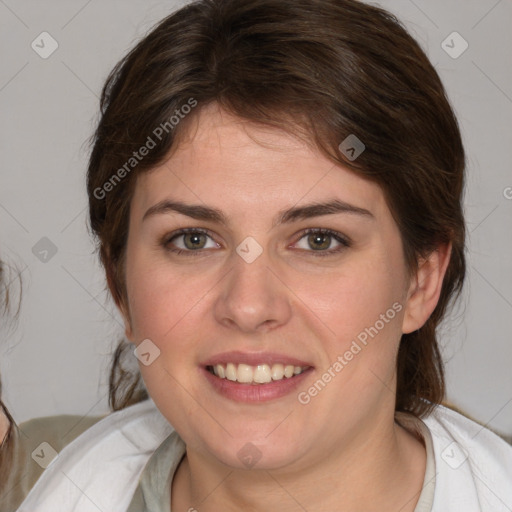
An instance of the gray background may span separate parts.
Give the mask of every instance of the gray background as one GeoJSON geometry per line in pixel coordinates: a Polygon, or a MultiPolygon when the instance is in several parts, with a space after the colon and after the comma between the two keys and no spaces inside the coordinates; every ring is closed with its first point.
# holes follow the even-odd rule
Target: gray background
{"type": "MultiPolygon", "coordinates": [[[[99,91],[110,69],[152,25],[184,2],[108,0],[52,1],[0,0],[0,174],[0,255],[23,271],[24,295],[18,328],[1,333],[0,364],[5,399],[17,422],[37,416],[66,413],[99,414],[107,412],[106,386],[109,355],[122,331],[118,317],[105,292],[104,281],[86,225],[85,171],[88,148],[86,144],[97,119],[99,91]],[[44,31],[50,33],[60,46],[48,59],[42,59],[30,45],[44,31]],[[58,251],[44,263],[32,250],[46,236],[58,251]]],[[[393,0],[380,3],[398,16],[421,43],[442,77],[460,122],[468,155],[468,183],[465,205],[469,235],[468,281],[462,300],[449,321],[443,327],[443,352],[447,361],[448,399],[478,420],[507,435],[512,435],[512,221],[512,146],[511,142],[512,86],[511,48],[512,0],[393,0]],[[451,58],[440,45],[455,30],[470,44],[459,58],[451,58]]],[[[461,48],[458,39],[447,39],[454,52],[461,48]]]]}

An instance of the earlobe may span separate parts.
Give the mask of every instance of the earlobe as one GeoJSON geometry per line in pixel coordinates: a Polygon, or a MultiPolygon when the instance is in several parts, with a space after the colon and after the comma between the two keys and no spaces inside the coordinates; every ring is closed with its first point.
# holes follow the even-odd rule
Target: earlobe
{"type": "Polygon", "coordinates": [[[133,343],[133,332],[129,310],[128,306],[125,304],[123,299],[116,300],[114,296],[114,301],[117,308],[121,316],[122,321],[124,325],[124,333],[127,340],[128,341],[133,343]]]}
{"type": "Polygon", "coordinates": [[[125,328],[125,336],[127,340],[133,343],[133,332],[129,310],[128,306],[125,304],[123,299],[116,300],[114,297],[114,301],[121,315],[125,328]]]}
{"type": "Polygon", "coordinates": [[[406,334],[419,329],[424,325],[434,310],[438,302],[442,288],[444,278],[449,262],[452,248],[451,243],[440,245],[425,258],[420,259],[416,273],[412,278],[408,292],[402,327],[402,332],[406,334]]]}
{"type": "Polygon", "coordinates": [[[130,324],[125,319],[125,336],[128,342],[133,343],[133,332],[130,324]]]}

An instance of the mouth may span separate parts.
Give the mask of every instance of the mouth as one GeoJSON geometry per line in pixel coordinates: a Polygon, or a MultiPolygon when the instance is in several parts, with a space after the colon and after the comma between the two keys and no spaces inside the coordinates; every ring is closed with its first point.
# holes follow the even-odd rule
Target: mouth
{"type": "Polygon", "coordinates": [[[270,365],[265,363],[261,363],[254,366],[246,364],[226,363],[228,364],[217,364],[213,366],[206,366],[207,371],[219,378],[244,384],[257,385],[267,384],[271,382],[286,380],[301,374],[311,367],[296,366],[289,364],[278,363],[270,365]]]}
{"type": "Polygon", "coordinates": [[[212,358],[201,365],[202,373],[215,392],[223,397],[237,402],[252,403],[261,403],[291,395],[315,368],[311,365],[300,360],[277,354],[264,353],[254,354],[239,352],[231,352],[212,358]]]}

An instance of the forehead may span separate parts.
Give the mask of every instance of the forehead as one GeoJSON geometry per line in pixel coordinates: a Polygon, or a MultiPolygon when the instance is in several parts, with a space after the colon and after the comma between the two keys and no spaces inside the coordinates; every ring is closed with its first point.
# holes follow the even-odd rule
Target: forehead
{"type": "Polygon", "coordinates": [[[202,109],[191,121],[186,132],[165,162],[154,169],[138,176],[133,201],[136,208],[148,208],[170,196],[175,199],[197,203],[205,203],[233,213],[246,214],[250,211],[264,213],[302,202],[323,201],[334,197],[363,208],[371,206],[373,211],[386,207],[382,191],[379,186],[341,165],[336,164],[307,142],[279,129],[256,124],[232,115],[213,104],[202,109]]]}

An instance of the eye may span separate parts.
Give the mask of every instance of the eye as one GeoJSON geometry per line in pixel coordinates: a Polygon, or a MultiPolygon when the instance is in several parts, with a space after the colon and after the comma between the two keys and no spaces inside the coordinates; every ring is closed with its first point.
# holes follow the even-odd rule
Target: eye
{"type": "MultiPolygon", "coordinates": [[[[200,255],[206,249],[214,249],[222,247],[214,241],[208,231],[196,228],[183,228],[163,238],[161,244],[167,251],[177,254],[186,254],[192,256],[200,255]]],[[[317,228],[319,229],[309,229],[302,232],[301,237],[293,246],[301,250],[312,253],[316,256],[327,256],[338,253],[351,246],[350,240],[346,237],[335,231],[317,228]]]]}
{"type": "Polygon", "coordinates": [[[169,236],[164,237],[162,244],[166,250],[179,254],[187,252],[188,253],[200,252],[200,250],[205,249],[218,248],[220,247],[205,230],[194,228],[185,228],[176,232],[169,236]]]}
{"type": "Polygon", "coordinates": [[[308,229],[302,233],[302,235],[298,242],[296,242],[295,246],[300,249],[316,253],[315,256],[326,256],[338,253],[351,246],[351,243],[347,238],[335,231],[324,229],[308,229]],[[331,247],[335,244],[335,248],[331,247]]]}

